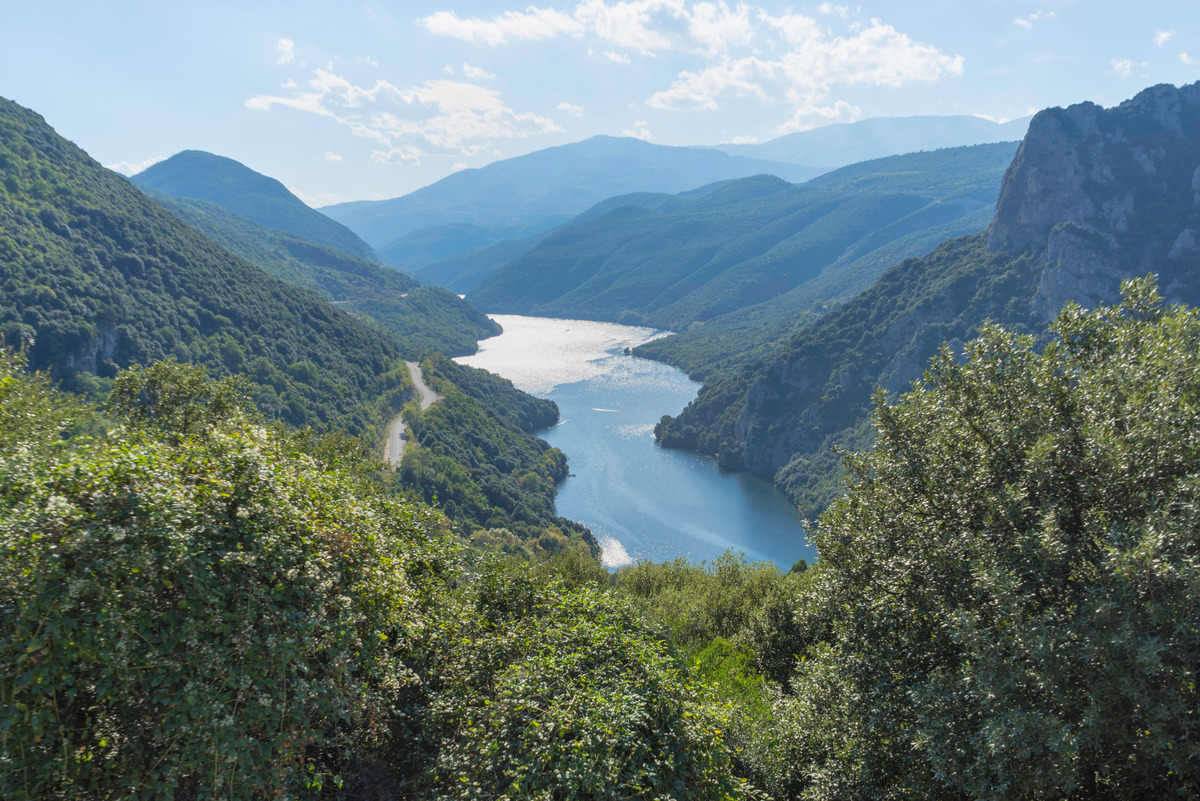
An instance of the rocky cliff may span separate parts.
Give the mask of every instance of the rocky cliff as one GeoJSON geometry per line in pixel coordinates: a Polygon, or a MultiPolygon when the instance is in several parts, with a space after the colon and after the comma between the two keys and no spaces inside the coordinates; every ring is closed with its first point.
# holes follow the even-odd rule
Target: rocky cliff
{"type": "Polygon", "coordinates": [[[931,255],[895,266],[867,291],[800,332],[773,357],[710,384],[678,418],[665,419],[655,431],[663,444],[717,453],[722,464],[773,478],[808,514],[820,511],[837,490],[837,460],[829,453],[831,445],[854,440],[871,408],[871,394],[878,388],[899,393],[919,377],[942,342],[962,343],[987,318],[1018,330],[1039,333],[1068,300],[1089,306],[1118,299],[1121,279],[1152,272],[1158,274],[1160,290],[1171,301],[1200,304],[1200,83],[1184,87],[1156,86],[1109,110],[1091,103],[1043,111],[1035,117],[1004,178],[993,221],[985,233],[948,242],[931,255]]]}

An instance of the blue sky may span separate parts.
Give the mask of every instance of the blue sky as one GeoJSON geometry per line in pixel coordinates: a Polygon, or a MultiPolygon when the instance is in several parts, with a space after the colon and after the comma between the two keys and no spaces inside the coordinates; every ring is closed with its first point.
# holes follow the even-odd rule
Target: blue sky
{"type": "Polygon", "coordinates": [[[1200,79],[1200,2],[1196,0],[1044,0],[934,0],[859,3],[695,2],[688,0],[575,0],[534,4],[490,2],[161,2],[45,2],[7,8],[0,23],[0,94],[32,108],[103,163],[126,171],[191,147],[226,155],[279,179],[312,205],[401,195],[457,170],[600,134],[636,136],[669,146],[761,141],[819,125],[880,116],[974,114],[1002,120],[1086,100],[1110,106],[1155,83],[1186,84],[1200,79]]]}

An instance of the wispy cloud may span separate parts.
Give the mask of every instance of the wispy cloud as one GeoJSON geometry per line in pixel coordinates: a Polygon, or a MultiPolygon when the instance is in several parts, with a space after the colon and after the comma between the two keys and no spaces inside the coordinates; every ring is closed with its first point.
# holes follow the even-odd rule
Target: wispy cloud
{"type": "Polygon", "coordinates": [[[533,113],[515,111],[502,100],[499,92],[469,83],[450,80],[434,80],[404,89],[382,79],[369,86],[359,86],[335,72],[332,64],[315,71],[305,90],[285,95],[257,95],[244,102],[248,108],[267,111],[279,106],[328,118],[350,129],[352,133],[377,143],[370,156],[381,164],[402,161],[416,163],[431,152],[470,156],[495,151],[494,140],[523,137],[563,130],[553,120],[533,113]]]}
{"type": "Polygon", "coordinates": [[[563,111],[575,117],[581,117],[585,109],[581,106],[567,102],[560,102],[557,107],[558,110],[563,111]]]}
{"type": "Polygon", "coordinates": [[[652,137],[645,121],[634,121],[632,128],[622,131],[622,136],[636,138],[645,141],[651,141],[652,137]]]}
{"type": "Polygon", "coordinates": [[[1186,52],[1182,52],[1179,56],[1180,61],[1185,64],[1190,65],[1195,65],[1200,63],[1198,60],[1192,57],[1186,52]]]}
{"type": "Polygon", "coordinates": [[[1037,21],[1043,19],[1049,19],[1056,16],[1056,12],[1039,9],[1039,10],[1025,17],[1014,18],[1013,23],[1018,26],[1027,29],[1032,29],[1037,21]]]}
{"type": "Polygon", "coordinates": [[[828,2],[822,2],[818,7],[818,13],[825,15],[837,15],[843,19],[847,19],[849,14],[849,10],[848,6],[834,5],[828,2]]]}
{"type": "Polygon", "coordinates": [[[531,41],[556,38],[561,35],[581,35],[584,30],[583,25],[572,17],[552,9],[541,9],[530,5],[524,12],[510,11],[488,20],[475,17],[463,19],[451,11],[440,11],[416,21],[433,34],[447,36],[470,42],[481,41],[494,47],[513,39],[531,41]]]}
{"type": "Polygon", "coordinates": [[[455,162],[451,167],[451,172],[457,172],[468,169],[469,165],[465,162],[455,162]]]}
{"type": "Polygon", "coordinates": [[[462,68],[464,76],[470,79],[477,80],[491,80],[496,78],[496,75],[488,72],[482,68],[476,67],[464,62],[462,68]]]}
{"type": "Polygon", "coordinates": [[[759,140],[756,136],[749,135],[735,136],[725,144],[739,145],[744,144],[757,144],[759,140]]]}
{"type": "Polygon", "coordinates": [[[795,110],[792,118],[777,128],[777,133],[784,134],[798,132],[812,129],[823,125],[853,122],[862,118],[863,114],[861,108],[839,100],[831,105],[823,106],[806,106],[795,110]]]}
{"type": "Polygon", "coordinates": [[[1160,29],[1156,29],[1153,39],[1153,42],[1156,47],[1162,47],[1176,34],[1176,30],[1173,29],[1168,31],[1160,29]]]}
{"type": "Polygon", "coordinates": [[[328,150],[324,152],[325,159],[332,162],[340,162],[343,160],[341,155],[340,155],[328,150]]]}
{"type": "Polygon", "coordinates": [[[609,60],[613,62],[627,65],[631,64],[631,57],[627,54],[609,50],[610,51],[604,51],[602,55],[609,60]]]}
{"type": "Polygon", "coordinates": [[[107,168],[127,176],[135,175],[143,171],[153,165],[162,161],[166,160],[166,156],[156,156],[137,163],[125,162],[119,162],[103,165],[107,168]]]}
{"type": "Polygon", "coordinates": [[[1122,78],[1127,78],[1131,75],[1133,64],[1132,60],[1128,59],[1112,59],[1111,66],[1113,72],[1122,78]]]}
{"type": "Polygon", "coordinates": [[[277,64],[282,65],[289,64],[295,60],[295,45],[292,40],[285,38],[281,38],[276,42],[277,64]]]}

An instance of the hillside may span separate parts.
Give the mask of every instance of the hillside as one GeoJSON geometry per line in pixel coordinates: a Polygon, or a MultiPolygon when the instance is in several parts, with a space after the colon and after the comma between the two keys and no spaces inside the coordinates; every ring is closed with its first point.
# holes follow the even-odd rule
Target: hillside
{"type": "Polygon", "coordinates": [[[1089,103],[1039,112],[1006,173],[994,218],[987,232],[946,243],[927,257],[908,260],[886,272],[869,290],[794,335],[780,350],[735,374],[722,375],[705,385],[697,399],[677,417],[663,420],[655,433],[663,444],[718,454],[722,464],[773,478],[809,515],[824,507],[838,490],[839,464],[830,447],[844,442],[861,443],[871,394],[878,387],[897,393],[919,378],[940,343],[971,338],[985,318],[1037,334],[1066,302],[1075,301],[1089,307],[1118,299],[1121,279],[1155,272],[1166,298],[1175,302],[1200,303],[1200,184],[1195,176],[1200,163],[1200,83],[1181,88],[1156,86],[1109,110],[1089,103]]]}
{"type": "Polygon", "coordinates": [[[266,227],[296,235],[370,261],[378,260],[373,250],[348,228],[306,205],[277,180],[261,174],[232,159],[197,150],[186,150],[154,165],[129,179],[137,184],[170,195],[208,201],[248,218],[266,227]]]}
{"type": "Polygon", "coordinates": [[[1028,117],[1000,124],[976,116],[949,115],[873,118],[851,123],[839,123],[785,135],[759,144],[719,145],[718,149],[739,156],[832,168],[904,153],[1019,140],[1025,135],[1029,122],[1028,117]]]}
{"type": "Polygon", "coordinates": [[[881,270],[875,252],[893,254],[898,240],[972,216],[994,204],[1003,172],[1016,146],[1003,143],[896,157],[847,168],[798,186],[765,175],[728,182],[702,194],[694,194],[672,205],[634,203],[562,228],[482,282],[468,297],[487,312],[598,319],[681,329],[795,292],[786,308],[805,311],[817,304],[837,300],[868,286],[881,270]],[[805,286],[820,278],[823,291],[806,291],[805,286]]]}
{"type": "Polygon", "coordinates": [[[245,371],[255,382],[255,401],[266,413],[296,425],[323,426],[336,423],[358,433],[371,430],[406,399],[410,386],[392,367],[400,361],[400,348],[390,336],[354,319],[311,292],[288,285],[235,256],[171,215],[123,178],[103,168],[72,143],[58,136],[38,114],[6,100],[0,102],[0,267],[0,330],[6,343],[26,346],[31,368],[48,370],[69,389],[104,391],[106,381],[122,367],[171,357],[204,365],[217,377],[245,371]]]}
{"type": "Polygon", "coordinates": [[[313,290],[349,313],[369,317],[398,338],[404,358],[412,359],[431,349],[454,355],[475,353],[478,339],[498,334],[501,328],[455,294],[439,287],[424,286],[408,275],[297,236],[262,226],[236,213],[206,201],[176,197],[145,188],[167,210],[241,258],[290,283],[313,290]]]}
{"type": "MultiPolygon", "coordinates": [[[[804,167],[733,156],[716,150],[655,145],[635,139],[598,136],[591,139],[496,162],[480,169],[464,170],[404,196],[382,201],[359,201],[324,207],[321,211],[348,227],[376,248],[391,252],[391,242],[423,229],[463,223],[489,230],[500,239],[531,235],[562,222],[609,197],[641,191],[675,193],[717,181],[769,172],[791,181],[805,180],[821,172],[804,167]]],[[[465,237],[462,250],[473,246],[474,237],[465,237]]]]}

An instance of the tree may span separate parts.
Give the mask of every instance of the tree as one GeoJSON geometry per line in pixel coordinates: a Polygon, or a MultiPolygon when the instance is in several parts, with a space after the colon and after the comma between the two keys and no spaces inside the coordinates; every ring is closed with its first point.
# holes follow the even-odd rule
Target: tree
{"type": "Polygon", "coordinates": [[[849,458],[850,491],[823,516],[817,538],[823,568],[815,589],[836,616],[828,642],[811,647],[791,680],[796,696],[785,699],[798,775],[808,797],[1065,798],[1193,796],[1200,790],[1200,746],[1196,669],[1200,656],[1200,316],[1192,309],[1164,308],[1150,278],[1126,283],[1123,305],[1089,311],[1069,305],[1051,327],[1051,340],[1039,354],[1032,339],[986,325],[960,361],[945,347],[920,384],[890,407],[877,397],[875,450],[849,458]]]}

